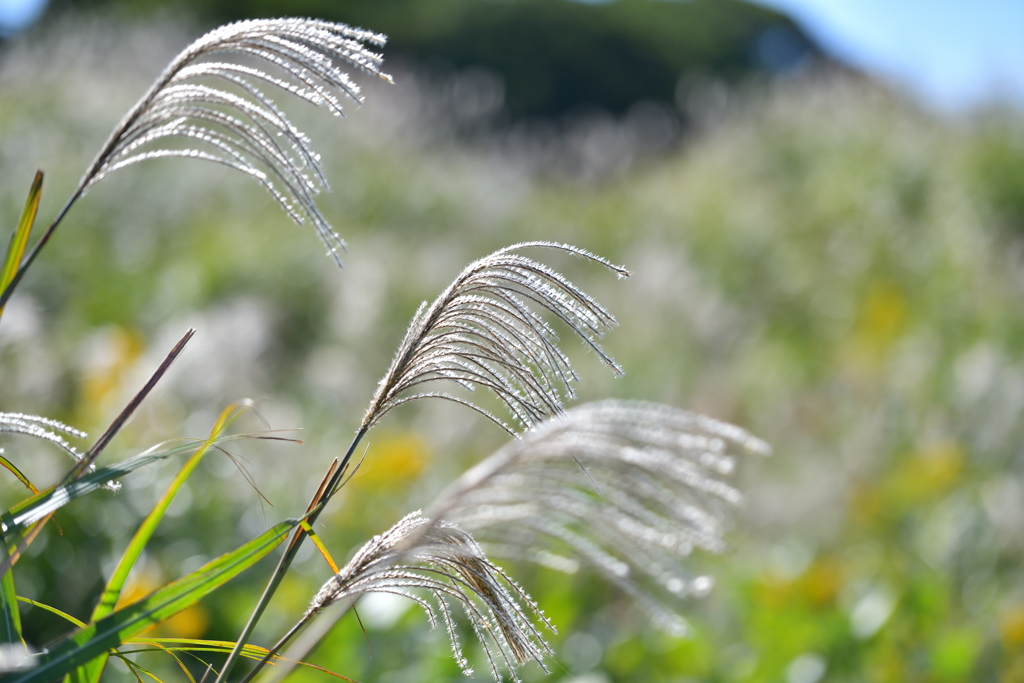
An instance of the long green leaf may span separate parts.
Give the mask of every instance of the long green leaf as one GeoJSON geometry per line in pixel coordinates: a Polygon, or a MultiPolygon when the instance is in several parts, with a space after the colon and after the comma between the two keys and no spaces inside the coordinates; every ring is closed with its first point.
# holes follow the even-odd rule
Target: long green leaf
{"type": "MultiPolygon", "coordinates": [[[[125,644],[126,648],[139,645],[140,649],[122,649],[123,653],[131,654],[137,652],[150,651],[144,646],[159,645],[161,649],[167,651],[229,653],[234,646],[236,642],[204,639],[166,638],[156,638],[140,637],[131,639],[125,644]]],[[[267,648],[249,644],[243,648],[243,656],[254,659],[263,658],[268,652],[267,648]]],[[[280,659],[279,655],[276,659],[280,659]]]]}
{"type": "Polygon", "coordinates": [[[298,520],[287,520],[276,525],[255,539],[237,549],[218,558],[192,573],[159,589],[140,601],[124,607],[64,640],[38,657],[38,665],[15,680],[15,683],[47,683],[63,676],[114,648],[153,625],[161,622],[191,606],[203,597],[256,563],[283,542],[290,530],[298,525],[298,520]]]}
{"type": "MultiPolygon", "coordinates": [[[[137,649],[121,649],[122,654],[131,654],[139,652],[151,652],[155,651],[170,652],[180,651],[190,653],[208,652],[227,654],[236,646],[236,642],[198,639],[166,638],[147,638],[143,637],[133,639],[126,643],[126,647],[141,646],[137,649]],[[154,647],[145,647],[150,644],[154,647]]],[[[284,661],[292,665],[301,666],[316,670],[337,678],[355,683],[352,679],[321,666],[303,661],[286,660],[283,656],[275,654],[269,663],[273,665],[280,661],[284,661]]],[[[249,659],[261,660],[268,654],[268,648],[247,644],[240,650],[240,655],[249,659]]]]}
{"type": "MultiPolygon", "coordinates": [[[[6,290],[19,266],[38,210],[43,176],[42,171],[37,171],[18,225],[11,238],[0,272],[0,291],[6,290]]],[[[8,561],[10,556],[7,544],[0,538],[0,564],[7,566],[0,579],[0,642],[10,644],[22,642],[21,626],[13,575],[13,569],[8,561]]],[[[11,471],[28,487],[35,492],[34,487],[22,473],[4,458],[4,466],[11,471]]],[[[0,306],[0,316],[4,307],[0,306]]]]}
{"type": "MultiPolygon", "coordinates": [[[[131,571],[177,493],[195,470],[205,454],[224,430],[251,406],[251,402],[233,404],[224,409],[204,443],[181,468],[158,503],[154,506],[133,537],[121,558],[92,614],[90,622],[95,622],[109,615],[113,611],[131,571]]],[[[104,653],[75,672],[70,680],[83,683],[98,683],[108,657],[104,653]]]]}
{"type": "MultiPolygon", "coordinates": [[[[150,651],[159,651],[165,653],[175,660],[175,661],[182,670],[189,682],[190,683],[197,683],[188,668],[173,650],[164,647],[158,643],[154,643],[150,651]]],[[[125,661],[130,661],[120,650],[119,652],[125,661]]]]}
{"type": "MultiPolygon", "coordinates": [[[[4,291],[13,279],[21,262],[38,209],[43,178],[43,172],[37,171],[18,225],[11,238],[8,248],[0,273],[0,291],[4,291]]],[[[3,311],[3,306],[0,306],[0,316],[3,311]]]]}
{"type": "MultiPolygon", "coordinates": [[[[14,584],[12,568],[7,570],[0,581],[0,642],[8,644],[23,643],[20,618],[14,584]]],[[[0,538],[0,559],[6,560],[9,553],[7,544],[0,538]]]]}
{"type": "Polygon", "coordinates": [[[121,657],[122,660],[126,665],[139,683],[144,683],[140,673],[144,674],[150,678],[156,683],[163,683],[163,681],[145,668],[132,661],[126,657],[121,657]]]}

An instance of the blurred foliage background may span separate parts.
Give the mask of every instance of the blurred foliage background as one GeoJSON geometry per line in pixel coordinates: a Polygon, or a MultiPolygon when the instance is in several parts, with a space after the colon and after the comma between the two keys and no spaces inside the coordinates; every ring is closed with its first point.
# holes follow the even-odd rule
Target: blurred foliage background
{"type": "Polygon", "coordinates": [[[620,115],[640,100],[651,99],[672,104],[681,74],[707,75],[735,82],[755,72],[783,72],[809,56],[825,57],[805,33],[785,15],[741,0],[696,0],[688,2],[633,0],[588,4],[566,0],[483,1],[479,0],[391,0],[385,3],[362,0],[194,0],[173,3],[166,0],[54,0],[50,13],[63,14],[70,8],[111,7],[131,16],[150,16],[157,11],[187,12],[208,25],[258,16],[312,16],[371,28],[389,35],[388,57],[437,71],[475,67],[487,69],[501,79],[505,114],[515,117],[559,115],[575,107],[598,107],[620,115]]]}
{"type": "MultiPolygon", "coordinates": [[[[105,456],[116,460],[164,439],[206,435],[223,405],[249,395],[273,428],[301,428],[302,445],[243,445],[234,456],[210,456],[171,510],[135,575],[134,595],[197,567],[304,506],[332,458],[341,454],[419,301],[432,298],[471,260],[518,240],[545,239],[572,242],[632,268],[634,278],[621,282],[583,263],[538,254],[608,305],[622,323],[605,345],[628,372],[616,381],[582,348],[571,348],[583,400],[614,396],[663,401],[740,424],[774,444],[776,458],[742,464],[739,480],[748,497],[727,556],[692,558],[718,581],[709,598],[683,606],[693,634],[679,641],[650,628],[624,598],[592,577],[509,566],[560,628],[553,681],[1024,681],[1024,309],[1024,116],[995,107],[948,121],[833,63],[785,18],[737,2],[624,0],[595,7],[556,2],[315,3],[287,10],[346,20],[394,34],[396,85],[367,84],[367,104],[344,121],[282,101],[324,156],[332,189],[320,206],[350,246],[343,272],[324,256],[313,231],[292,224],[254,184],[216,168],[175,160],[140,165],[101,184],[78,205],[6,310],[0,328],[3,410],[47,414],[97,434],[104,428],[188,326],[199,328],[194,342],[105,456]],[[627,57],[616,66],[582,57],[596,52],[627,57]]],[[[36,167],[46,170],[41,218],[53,216],[110,130],[172,56],[213,21],[285,11],[276,5],[222,3],[54,6],[47,23],[5,45],[0,60],[0,216],[12,228],[36,167]]],[[[319,524],[326,543],[338,558],[432,498],[448,480],[504,442],[501,431],[458,406],[425,404],[396,413],[372,435],[363,468],[319,524]]],[[[177,468],[172,463],[125,478],[123,491],[70,505],[15,569],[18,590],[84,618],[117,554],[177,468]]],[[[380,600],[360,608],[373,654],[354,619],[346,618],[316,651],[312,661],[360,681],[462,681],[442,632],[430,632],[422,613],[380,600]]],[[[253,572],[161,628],[164,634],[234,638],[258,596],[263,577],[253,572]]],[[[266,644],[300,613],[330,571],[309,548],[257,632],[266,644]]],[[[54,482],[67,465],[53,449],[12,436],[2,445],[38,485],[54,482]]],[[[28,609],[23,615],[29,639],[41,647],[67,630],[51,615],[28,609]]],[[[5,507],[25,494],[10,477],[0,484],[5,507]]],[[[146,660],[165,681],[182,677],[165,659],[146,660]]],[[[304,670],[295,680],[325,680],[324,674],[304,670]]],[[[255,417],[241,428],[264,429],[255,417]]]]}

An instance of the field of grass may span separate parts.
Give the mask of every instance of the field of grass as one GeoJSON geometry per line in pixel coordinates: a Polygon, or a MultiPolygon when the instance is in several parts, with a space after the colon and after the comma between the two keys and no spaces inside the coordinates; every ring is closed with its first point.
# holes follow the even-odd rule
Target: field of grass
{"type": "MultiPolygon", "coordinates": [[[[151,161],[103,182],[78,204],[2,316],[0,334],[1,409],[50,415],[94,434],[100,433],[189,325],[198,336],[104,457],[114,459],[177,436],[205,437],[223,406],[249,396],[272,428],[300,428],[303,444],[241,445],[236,453],[250,481],[223,455],[207,458],[158,531],[132,580],[137,597],[298,512],[349,440],[419,301],[433,299],[467,263],[509,243],[537,239],[573,243],[630,268],[626,281],[578,260],[541,255],[611,309],[620,322],[604,346],[627,372],[618,380],[566,332],[565,345],[581,375],[580,400],[610,396],[661,401],[741,425],[774,445],[774,458],[741,462],[737,478],[747,497],[724,556],[693,556],[692,567],[717,578],[710,596],[683,606],[693,633],[680,641],[651,628],[626,598],[584,571],[572,576],[506,563],[559,627],[553,681],[1023,681],[1024,669],[1024,116],[998,109],[946,122],[869,83],[808,78],[743,90],[676,148],[586,179],[537,168],[506,137],[460,145],[446,133],[443,83],[428,87],[398,73],[398,85],[368,87],[366,105],[342,120],[287,104],[324,158],[331,187],[319,206],[350,246],[339,271],[309,226],[295,226],[255,184],[219,168],[182,160],[151,161]]],[[[46,171],[41,218],[52,217],[113,125],[165,64],[197,32],[82,18],[77,24],[15,44],[0,60],[0,219],[12,229],[36,167],[46,171]]],[[[457,473],[506,442],[501,430],[459,406],[424,403],[394,412],[371,436],[363,468],[320,520],[320,536],[338,558],[432,498],[457,473]]],[[[66,508],[14,571],[19,592],[86,618],[114,558],[177,469],[170,463],[129,476],[116,496],[104,492],[66,508]]],[[[359,609],[373,651],[350,614],[310,659],[360,682],[463,680],[441,631],[431,632],[422,613],[382,603],[359,609]]],[[[262,566],[159,628],[164,635],[233,639],[253,606],[270,567],[262,566]]],[[[300,614],[330,570],[307,547],[256,635],[266,645],[300,614]]],[[[11,436],[1,445],[36,484],[51,484],[67,467],[55,449],[11,436]]],[[[22,615],[28,640],[42,647],[67,629],[54,617],[28,608],[22,615]]],[[[581,149],[599,150],[625,134],[611,122],[580,135],[581,149]]],[[[150,654],[147,665],[165,681],[184,678],[167,658],[150,654]]],[[[25,495],[17,480],[0,481],[5,508],[25,495]]],[[[526,665],[523,679],[541,680],[539,668],[526,665]]],[[[319,671],[301,671],[302,680],[327,680],[319,671]]]]}

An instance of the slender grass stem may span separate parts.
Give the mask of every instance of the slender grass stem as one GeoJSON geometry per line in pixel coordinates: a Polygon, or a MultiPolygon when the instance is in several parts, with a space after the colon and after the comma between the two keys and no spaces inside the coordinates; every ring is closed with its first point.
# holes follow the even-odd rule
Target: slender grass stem
{"type": "Polygon", "coordinates": [[[261,678],[259,683],[277,683],[290,674],[297,664],[305,659],[322,641],[326,635],[348,612],[352,608],[353,602],[344,602],[329,607],[319,614],[318,618],[306,629],[302,630],[301,634],[282,655],[282,659],[261,678]]]}
{"type": "Polygon", "coordinates": [[[275,645],[271,647],[263,658],[257,662],[254,666],[239,683],[249,683],[278,652],[301,630],[316,613],[308,613],[293,626],[275,645]]]}
{"type": "MultiPolygon", "coordinates": [[[[285,551],[282,555],[261,597],[236,643],[224,664],[215,683],[223,683],[227,678],[232,668],[285,575],[307,534],[301,527],[297,527],[285,551]]],[[[353,454],[369,427],[363,426],[357,432],[339,465],[325,487],[311,500],[310,507],[313,511],[307,518],[311,527],[330,499],[337,491],[353,454]]],[[[257,664],[256,671],[262,666],[257,664]]],[[[295,634],[289,633],[288,638],[295,634]]]]}

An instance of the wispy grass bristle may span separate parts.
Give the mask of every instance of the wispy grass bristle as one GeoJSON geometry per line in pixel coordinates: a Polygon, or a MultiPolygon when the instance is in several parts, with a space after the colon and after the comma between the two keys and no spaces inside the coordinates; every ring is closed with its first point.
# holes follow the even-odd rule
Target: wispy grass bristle
{"type": "Polygon", "coordinates": [[[551,242],[527,242],[504,248],[467,266],[447,289],[428,306],[425,301],[414,316],[387,374],[383,377],[363,419],[362,428],[369,429],[395,406],[422,398],[434,397],[455,401],[479,411],[514,436],[516,432],[503,421],[471,402],[441,392],[408,393],[424,384],[441,380],[451,381],[471,390],[480,386],[493,392],[505,405],[522,428],[530,428],[563,411],[563,397],[574,398],[573,384],[578,378],[558,344],[558,335],[534,309],[547,311],[574,331],[617,375],[623,370],[597,344],[604,331],[617,324],[611,313],[557,271],[515,252],[528,247],[544,247],[565,251],[603,265],[625,278],[630,274],[625,269],[577,247],[551,242]]]}
{"type": "Polygon", "coordinates": [[[366,48],[365,44],[384,45],[385,35],[320,20],[289,18],[249,20],[225,25],[204,35],[178,55],[137,104],[125,115],[82,178],[76,196],[119,169],[149,159],[164,157],[196,158],[222,164],[256,178],[298,224],[309,219],[335,259],[345,244],[316,207],[314,197],[327,183],[320,164],[307,136],[297,129],[259,86],[270,86],[315,105],[327,107],[334,115],[344,115],[339,95],[361,104],[360,89],[344,69],[351,66],[389,81],[391,77],[381,71],[382,56],[366,48]],[[223,56],[254,60],[262,65],[257,68],[223,56]],[[185,141],[184,146],[169,145],[170,137],[185,141]]]}
{"type": "Polygon", "coordinates": [[[691,575],[681,564],[694,547],[721,553],[730,510],[741,502],[741,493],[722,479],[733,470],[735,452],[769,455],[770,446],[736,426],[663,405],[636,402],[608,401],[578,406],[524,434],[463,475],[427,513],[433,518],[453,522],[485,541],[494,538],[503,554],[571,570],[581,562],[592,566],[635,599],[659,625],[674,633],[685,632],[685,623],[672,607],[682,596],[704,594],[711,586],[710,578],[691,575]]]}
{"type": "Polygon", "coordinates": [[[0,413],[0,433],[17,433],[31,436],[45,440],[53,444],[76,460],[81,460],[82,454],[63,437],[67,436],[82,439],[87,438],[88,434],[56,420],[40,416],[17,413],[0,413]]]}
{"type": "Polygon", "coordinates": [[[533,621],[554,631],[553,627],[526,592],[487,558],[472,536],[455,525],[444,521],[435,523],[417,511],[406,516],[390,529],[367,542],[346,566],[323,586],[313,599],[306,618],[313,616],[327,606],[343,600],[353,600],[366,593],[376,592],[400,595],[416,602],[425,610],[432,626],[442,623],[448,633],[456,660],[463,672],[470,676],[472,671],[458,638],[449,605],[452,600],[461,606],[481,643],[495,680],[500,682],[499,657],[517,681],[516,667],[532,659],[538,662],[545,672],[544,657],[553,653],[533,621]],[[423,591],[433,598],[433,602],[422,596],[423,591]]]}

